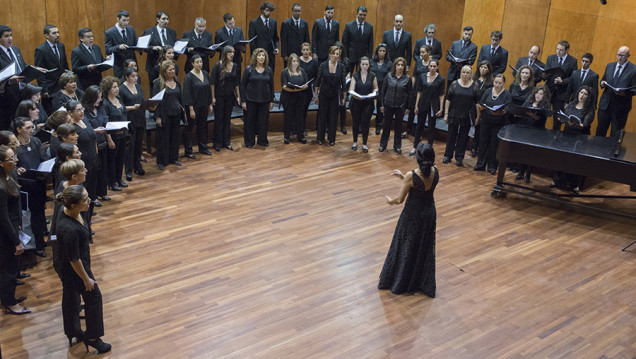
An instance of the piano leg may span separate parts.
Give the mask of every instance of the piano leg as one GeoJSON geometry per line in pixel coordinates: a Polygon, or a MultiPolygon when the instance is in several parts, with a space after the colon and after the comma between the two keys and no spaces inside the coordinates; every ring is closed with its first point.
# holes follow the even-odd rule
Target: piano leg
{"type": "Polygon", "coordinates": [[[506,196],[506,194],[503,189],[504,187],[504,178],[507,165],[505,162],[500,161],[498,166],[497,183],[493,188],[491,192],[491,197],[496,198],[502,198],[506,196]]]}

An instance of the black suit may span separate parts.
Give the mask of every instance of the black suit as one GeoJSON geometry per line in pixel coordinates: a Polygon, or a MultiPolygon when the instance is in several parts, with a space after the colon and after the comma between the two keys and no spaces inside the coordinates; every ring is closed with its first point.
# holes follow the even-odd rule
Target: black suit
{"type": "MultiPolygon", "coordinates": [[[[545,64],[539,60],[537,59],[533,62],[531,67],[534,73],[534,77],[535,85],[543,80],[542,77],[542,71],[538,68],[540,67],[544,69],[545,69],[545,64]]],[[[520,57],[517,62],[515,68],[518,69],[522,66],[526,65],[530,67],[530,61],[529,57],[520,57]]],[[[513,71],[513,77],[516,76],[516,71],[513,71]]]]}
{"type": "Polygon", "coordinates": [[[240,40],[244,40],[243,32],[241,28],[236,26],[233,29],[233,34],[231,40],[227,29],[224,25],[223,27],[217,30],[215,34],[214,43],[217,44],[226,41],[224,46],[228,45],[234,47],[235,51],[233,61],[237,66],[239,73],[239,79],[240,77],[242,59],[243,61],[242,55],[245,51],[245,46],[238,44],[240,40]]]}
{"type": "MultiPolygon", "coordinates": [[[[21,98],[20,84],[12,84],[7,81],[5,85],[5,92],[0,101],[2,106],[0,106],[0,129],[4,130],[8,130],[16,110],[21,98]]],[[[10,47],[13,51],[15,58],[19,65],[21,71],[27,67],[20,50],[17,46],[14,45],[10,47]]],[[[2,47],[0,50],[0,69],[3,69],[13,62],[2,47]]]]}
{"type": "Polygon", "coordinates": [[[472,66],[477,58],[477,45],[471,41],[464,46],[464,39],[453,42],[445,59],[450,62],[450,65],[447,78],[447,84],[450,84],[454,81],[460,79],[461,67],[465,65],[472,66]],[[462,59],[466,59],[468,61],[461,63],[455,63],[452,56],[462,59]]]}
{"type": "Polygon", "coordinates": [[[250,21],[248,30],[249,40],[255,36],[259,36],[250,43],[250,49],[252,54],[257,48],[263,48],[267,52],[269,59],[269,66],[274,72],[275,66],[274,50],[279,48],[279,40],[276,19],[269,17],[269,27],[267,27],[260,16],[250,21]]]}
{"type": "MultiPolygon", "coordinates": [[[[150,27],[144,31],[143,35],[151,35],[150,40],[148,45],[149,47],[147,55],[145,71],[148,73],[150,86],[152,89],[153,81],[160,75],[155,71],[155,67],[158,63],[159,56],[160,52],[152,49],[155,46],[162,46],[161,35],[157,29],[157,26],[150,27]]],[[[165,27],[166,40],[165,45],[173,46],[177,39],[176,30],[165,27]]],[[[175,54],[175,61],[178,55],[179,54],[175,54]]]]}
{"type": "Polygon", "coordinates": [[[491,45],[483,45],[481,48],[477,63],[479,63],[484,60],[488,60],[491,64],[493,69],[493,75],[501,74],[505,72],[508,62],[508,51],[501,46],[498,46],[493,56],[491,45]]]}
{"type": "Polygon", "coordinates": [[[568,87],[568,102],[572,101],[576,99],[578,89],[582,86],[588,86],[592,88],[594,92],[593,96],[595,105],[597,103],[598,95],[599,75],[590,69],[588,69],[586,73],[585,78],[581,82],[581,75],[582,69],[578,69],[572,73],[568,87]]]}
{"type": "Polygon", "coordinates": [[[303,19],[299,19],[299,26],[296,26],[293,18],[289,18],[281,23],[280,40],[280,54],[283,59],[294,53],[300,57],[301,55],[302,57],[301,48],[302,43],[306,42],[310,42],[309,30],[307,21],[303,19]]]}
{"type": "MultiPolygon", "coordinates": [[[[623,96],[618,95],[610,89],[606,87],[602,95],[599,103],[598,124],[596,132],[596,136],[605,136],[611,123],[611,135],[613,135],[619,130],[624,128],[626,123],[629,112],[632,107],[632,97],[636,94],[636,90],[625,91],[623,96]]],[[[625,66],[619,76],[614,76],[617,66],[617,62],[612,62],[607,65],[601,81],[605,81],[610,85],[616,88],[626,88],[636,86],[636,66],[630,62],[626,62],[623,66],[625,66]]]]}
{"type": "Polygon", "coordinates": [[[361,57],[366,56],[371,59],[373,52],[373,25],[365,21],[363,24],[363,32],[361,33],[359,29],[359,25],[357,20],[355,20],[346,24],[343,32],[342,41],[347,52],[347,56],[350,61],[350,67],[349,72],[352,72],[359,62],[361,57]]]}
{"type": "Polygon", "coordinates": [[[183,39],[188,39],[188,42],[186,50],[187,57],[185,67],[185,74],[189,73],[193,67],[191,63],[191,57],[198,53],[202,57],[203,63],[203,70],[209,73],[209,57],[213,57],[214,55],[209,56],[204,53],[199,53],[195,51],[191,52],[187,50],[191,47],[209,47],[213,45],[213,38],[211,33],[207,31],[203,31],[200,40],[194,29],[183,33],[183,39]]]}
{"type": "Polygon", "coordinates": [[[59,57],[54,53],[48,41],[46,41],[35,49],[34,60],[34,65],[40,67],[50,70],[56,68],[57,70],[46,74],[37,80],[39,86],[43,87],[43,93],[47,93],[51,95],[60,89],[58,82],[59,76],[67,70],[69,70],[64,44],[60,43],[56,43],[59,54],[59,57]]]}
{"type": "Polygon", "coordinates": [[[411,34],[403,29],[401,30],[401,34],[398,45],[395,42],[395,36],[394,29],[392,29],[384,32],[382,40],[383,43],[387,44],[388,51],[391,61],[395,61],[396,57],[404,57],[407,63],[407,66],[410,66],[412,58],[411,47],[412,49],[412,41],[411,34]]]}
{"type": "MultiPolygon", "coordinates": [[[[114,76],[120,78],[123,76],[124,66],[124,61],[127,59],[131,59],[137,62],[136,55],[133,50],[122,50],[118,47],[122,44],[125,44],[129,46],[136,46],[138,39],[135,30],[132,26],[127,26],[125,30],[126,32],[126,41],[124,41],[122,34],[115,25],[105,32],[105,49],[106,55],[114,54],[114,65],[113,70],[114,76]]],[[[137,63],[138,69],[140,64],[137,63]]]]}
{"type": "MultiPolygon", "coordinates": [[[[568,54],[564,61],[563,65],[559,65],[559,57],[555,54],[548,56],[545,70],[561,66],[564,72],[561,84],[555,84],[553,78],[546,79],[546,85],[549,89],[551,94],[551,98],[553,106],[553,110],[562,110],[568,99],[568,87],[573,70],[574,71],[578,69],[578,63],[577,59],[568,54]]],[[[558,120],[553,123],[558,125],[558,120]]]]}
{"type": "Polygon", "coordinates": [[[88,65],[100,63],[104,61],[99,45],[93,44],[91,48],[92,55],[83,44],[79,44],[76,48],[72,50],[71,56],[72,68],[77,75],[79,88],[84,91],[91,85],[97,85],[101,82],[102,76],[101,72],[95,69],[89,70],[88,65]]]}
{"type": "Polygon", "coordinates": [[[325,17],[318,19],[314,22],[312,30],[312,52],[317,55],[318,61],[321,63],[327,59],[329,55],[329,48],[335,44],[335,42],[339,41],[339,22],[332,18],[330,22],[331,23],[329,31],[327,28],[325,17]]]}
{"type": "MultiPolygon", "coordinates": [[[[441,59],[442,55],[442,48],[440,40],[433,38],[432,45],[432,50],[430,53],[431,58],[437,60],[441,59]]],[[[422,46],[426,45],[426,37],[417,40],[414,47],[413,52],[413,57],[416,61],[420,60],[420,50],[422,46]]]]}

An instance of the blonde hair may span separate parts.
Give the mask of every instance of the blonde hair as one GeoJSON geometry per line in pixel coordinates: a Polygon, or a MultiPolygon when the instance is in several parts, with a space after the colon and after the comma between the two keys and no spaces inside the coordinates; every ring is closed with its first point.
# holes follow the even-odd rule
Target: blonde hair
{"type": "MultiPolygon", "coordinates": [[[[176,66],[175,62],[171,60],[166,60],[162,62],[161,61],[159,76],[158,80],[160,84],[160,90],[163,90],[165,87],[166,79],[166,75],[167,69],[171,66],[176,66]]],[[[174,79],[175,82],[179,82],[176,76],[175,75],[174,79]]]]}
{"type": "Polygon", "coordinates": [[[292,72],[292,60],[297,60],[298,66],[296,70],[299,74],[300,72],[300,59],[298,55],[294,53],[293,53],[289,55],[287,63],[287,69],[289,74],[293,73],[292,72]]]}
{"type": "Polygon", "coordinates": [[[81,170],[85,168],[85,162],[79,159],[70,159],[60,164],[60,173],[64,179],[70,181],[72,178],[72,176],[78,174],[81,170]]]}
{"type": "Polygon", "coordinates": [[[267,68],[269,62],[268,55],[265,49],[261,48],[257,48],[252,54],[250,65],[253,68],[255,68],[257,63],[256,59],[257,57],[260,53],[264,53],[265,55],[264,67],[267,68]]]}

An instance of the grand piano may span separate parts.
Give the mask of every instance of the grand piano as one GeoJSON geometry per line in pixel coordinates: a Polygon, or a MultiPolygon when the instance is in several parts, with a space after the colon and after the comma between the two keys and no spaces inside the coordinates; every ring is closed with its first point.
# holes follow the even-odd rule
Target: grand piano
{"type": "MultiPolygon", "coordinates": [[[[544,199],[562,201],[564,197],[627,198],[636,198],[635,196],[589,195],[562,194],[505,182],[504,178],[506,166],[511,163],[519,163],[546,169],[553,170],[606,180],[629,185],[631,191],[636,191],[636,134],[619,131],[615,136],[610,138],[558,132],[550,130],[525,127],[518,125],[506,125],[498,133],[499,143],[497,153],[499,164],[497,182],[491,193],[492,197],[498,197],[503,196],[507,193],[514,193],[544,199]]],[[[614,213],[616,212],[595,208],[593,209],[614,213]]],[[[568,202],[567,203],[587,207],[589,206],[568,202]]]]}

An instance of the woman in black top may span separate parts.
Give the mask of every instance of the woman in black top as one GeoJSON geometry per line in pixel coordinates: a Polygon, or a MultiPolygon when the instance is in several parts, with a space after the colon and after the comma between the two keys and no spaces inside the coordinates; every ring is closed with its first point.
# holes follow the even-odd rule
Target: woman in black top
{"type": "MultiPolygon", "coordinates": [[[[367,142],[370,124],[370,120],[373,112],[373,107],[375,98],[362,99],[352,95],[350,103],[350,107],[353,121],[353,139],[352,150],[357,150],[358,129],[361,130],[363,145],[363,152],[368,153],[367,142]]],[[[377,94],[378,90],[378,86],[376,77],[374,73],[369,71],[370,63],[368,57],[364,56],[360,60],[357,72],[353,76],[350,85],[350,91],[353,91],[360,95],[364,95],[377,94]]]]}
{"type": "MultiPolygon", "coordinates": [[[[108,116],[105,111],[102,101],[102,93],[97,85],[92,85],[87,88],[82,100],[82,105],[84,108],[84,119],[95,130],[96,136],[98,162],[94,166],[92,175],[96,176],[96,195],[104,200],[109,200],[108,193],[108,148],[115,148],[115,144],[110,133],[100,130],[106,127],[108,120],[108,116]]],[[[94,202],[96,206],[100,207],[101,203],[96,198],[94,202]]]]}
{"type": "Polygon", "coordinates": [[[295,130],[298,141],[305,144],[306,140],[304,136],[303,119],[305,96],[302,91],[306,90],[308,87],[306,84],[308,80],[307,75],[301,67],[299,57],[295,54],[291,54],[288,59],[287,64],[287,68],[283,69],[281,76],[281,83],[282,87],[281,98],[281,102],[284,107],[284,143],[289,144],[291,133],[295,130]]]}
{"type": "Polygon", "coordinates": [[[339,47],[334,45],[329,48],[329,60],[322,63],[319,67],[318,75],[314,84],[315,94],[315,103],[320,106],[318,117],[318,129],[317,136],[318,142],[321,146],[324,142],[325,130],[328,127],[328,141],[331,146],[335,145],[337,121],[339,106],[344,104],[345,99],[344,94],[344,90],[346,86],[346,70],[343,64],[339,62],[340,56],[340,51],[339,47]]]}
{"type": "MultiPolygon", "coordinates": [[[[315,80],[318,73],[319,63],[312,55],[311,45],[306,42],[301,45],[301,51],[302,55],[300,58],[300,66],[305,72],[307,76],[308,80],[315,80]]],[[[303,135],[307,134],[306,133],[306,121],[308,109],[310,104],[314,97],[313,86],[309,85],[307,89],[306,89],[301,92],[304,97],[304,109],[302,112],[302,127],[303,135]]]]}
{"type": "Polygon", "coordinates": [[[159,74],[159,78],[154,81],[153,85],[152,96],[154,96],[164,89],[165,91],[163,99],[158,105],[155,111],[155,118],[157,126],[157,151],[156,156],[157,166],[159,170],[163,170],[168,164],[174,164],[180,167],[182,162],[178,161],[179,153],[179,141],[180,121],[184,116],[182,103],[181,88],[175,73],[175,65],[173,61],[167,60],[161,63],[161,68],[159,74]]]}
{"type": "Polygon", "coordinates": [[[16,281],[20,268],[18,256],[23,253],[24,247],[19,238],[19,232],[21,225],[22,214],[19,189],[17,184],[10,174],[16,169],[17,158],[11,148],[2,144],[0,147],[0,302],[4,307],[6,313],[20,315],[32,312],[18,304],[27,298],[23,297],[15,298],[16,281]]]}
{"type": "Polygon", "coordinates": [[[203,70],[203,60],[199,54],[196,54],[191,57],[192,70],[185,76],[183,88],[183,101],[188,117],[188,121],[184,128],[182,133],[185,153],[185,156],[191,159],[195,158],[192,147],[192,131],[196,123],[197,133],[197,142],[199,154],[212,155],[207,146],[208,139],[207,135],[208,131],[208,115],[213,109],[209,75],[207,71],[203,70]]]}
{"type": "MultiPolygon", "coordinates": [[[[423,45],[419,50],[419,59],[415,61],[414,66],[412,77],[412,84],[414,89],[421,75],[428,73],[428,68],[430,60],[431,60],[430,53],[433,49],[427,45],[423,45]]],[[[414,134],[413,130],[413,126],[414,120],[416,114],[414,110],[416,107],[416,91],[412,91],[409,101],[409,111],[407,125],[406,130],[402,134],[402,138],[406,138],[409,133],[414,134]]]]}
{"type": "Polygon", "coordinates": [[[212,93],[212,102],[214,106],[214,110],[215,120],[213,132],[213,147],[218,153],[222,147],[233,151],[231,144],[231,116],[234,105],[241,103],[239,85],[239,77],[240,69],[233,61],[235,53],[234,47],[229,45],[224,47],[221,56],[221,60],[215,64],[210,73],[210,81],[212,93]]]}
{"type": "Polygon", "coordinates": [[[53,101],[52,111],[56,111],[67,104],[70,100],[80,101],[83,95],[83,91],[77,87],[77,77],[74,73],[70,72],[66,72],[61,74],[58,82],[61,88],[59,91],[52,95],[53,101]]]}
{"type": "Polygon", "coordinates": [[[505,88],[505,75],[499,74],[494,77],[493,88],[488,89],[482,96],[478,105],[477,103],[477,113],[476,124],[481,123],[480,145],[477,164],[474,168],[475,171],[482,171],[488,168],[488,172],[496,175],[497,167],[496,155],[498,144],[497,132],[506,124],[506,115],[508,106],[511,102],[511,95],[505,88]],[[498,109],[494,111],[485,107],[482,104],[493,108],[497,105],[498,109]]]}
{"type": "Polygon", "coordinates": [[[32,84],[27,84],[25,88],[22,91],[22,100],[30,100],[34,102],[39,110],[38,119],[36,122],[36,125],[45,124],[47,120],[48,116],[41,102],[40,104],[42,87],[37,86],[32,84]]]}
{"type": "Polygon", "coordinates": [[[90,231],[85,220],[81,215],[81,211],[85,211],[89,208],[90,199],[84,187],[77,185],[73,185],[66,188],[56,196],[56,200],[64,205],[64,211],[59,214],[57,220],[57,230],[56,271],[62,282],[63,295],[62,304],[64,330],[71,344],[74,337],[83,341],[88,351],[88,346],[95,348],[100,353],[111,351],[111,346],[100,339],[104,334],[102,296],[91,269],[89,238],[90,231]],[[80,294],[84,301],[86,331],[82,332],[79,314],[80,294]]]}
{"type": "MultiPolygon", "coordinates": [[[[534,77],[532,68],[526,65],[524,65],[519,68],[515,77],[515,81],[511,84],[509,90],[512,99],[512,103],[517,106],[522,106],[534,89],[534,77]]],[[[508,120],[512,123],[520,123],[525,122],[521,116],[510,116],[508,120]]]]}
{"type": "Polygon", "coordinates": [[[444,98],[445,80],[438,72],[438,61],[433,59],[429,63],[429,71],[420,75],[416,80],[415,89],[417,92],[415,104],[415,110],[418,115],[418,121],[414,138],[414,145],[412,151],[413,155],[421,139],[424,126],[427,122],[427,131],[428,143],[433,144],[435,136],[436,120],[442,115],[444,98]]]}
{"type": "Polygon", "coordinates": [[[21,117],[14,119],[13,124],[14,132],[20,143],[17,149],[16,153],[18,160],[18,167],[26,168],[26,172],[19,177],[19,183],[23,191],[28,192],[28,208],[31,213],[31,227],[34,237],[36,248],[36,254],[41,257],[46,257],[44,239],[44,234],[46,231],[46,220],[45,216],[46,200],[46,177],[38,175],[33,169],[37,169],[41,162],[48,160],[44,147],[38,138],[33,136],[34,125],[32,119],[21,117]]]}
{"type": "Polygon", "coordinates": [[[381,88],[380,94],[383,105],[380,110],[385,114],[382,134],[380,142],[379,152],[383,152],[387,146],[392,127],[394,131],[394,149],[396,153],[401,154],[401,125],[405,113],[409,114],[408,101],[412,88],[411,78],[406,73],[406,60],[400,56],[394,61],[390,72],[385,79],[381,88]]]}
{"type": "MultiPolygon", "coordinates": [[[[477,90],[477,95],[480,100],[484,92],[493,86],[493,72],[491,63],[487,60],[484,60],[479,63],[475,72],[473,76],[473,80],[476,84],[477,90]]],[[[479,124],[475,123],[474,135],[473,140],[473,145],[471,151],[472,158],[473,157],[477,156],[478,151],[479,147],[480,137],[480,133],[481,133],[479,124]]],[[[476,109],[473,109],[471,114],[473,119],[476,119],[477,116],[476,109]]]]}
{"type": "Polygon", "coordinates": [[[160,69],[161,65],[164,61],[169,60],[173,62],[175,67],[175,78],[178,78],[179,67],[175,58],[175,54],[173,46],[169,45],[163,45],[159,53],[158,61],[154,68],[153,74],[149,74],[150,78],[149,77],[150,82],[154,87],[154,82],[160,74],[160,69]]]}
{"type": "MultiPolygon", "coordinates": [[[[113,149],[110,145],[108,149],[108,179],[109,187],[114,190],[120,191],[122,187],[128,187],[128,185],[122,178],[124,163],[127,156],[127,151],[129,147],[130,137],[129,133],[127,129],[118,129],[120,130],[111,131],[110,135],[115,145],[113,149]]],[[[127,112],[126,108],[121,102],[119,95],[119,79],[113,76],[108,76],[101,80],[100,87],[103,98],[103,106],[108,118],[108,122],[123,122],[127,121],[127,112]]],[[[126,179],[132,181],[132,175],[126,179]]]]}
{"type": "MultiPolygon", "coordinates": [[[[338,41],[335,44],[335,46],[338,46],[340,50],[340,58],[339,60],[343,65],[347,73],[346,76],[347,79],[350,79],[351,75],[350,63],[351,63],[350,59],[346,56],[347,52],[342,42],[338,41]]],[[[346,107],[346,100],[347,96],[346,87],[345,85],[344,91],[344,95],[345,101],[343,104],[339,104],[339,108],[340,126],[342,134],[347,134],[346,123],[346,118],[347,114],[346,107]]]]}
{"type": "Polygon", "coordinates": [[[471,70],[470,66],[464,65],[461,70],[460,79],[455,81],[450,85],[446,95],[444,117],[444,121],[448,126],[448,139],[443,159],[443,163],[449,163],[454,154],[457,166],[462,166],[470,129],[471,125],[470,113],[480,98],[477,97],[476,84],[471,78],[471,70]]]}
{"type": "Polygon", "coordinates": [[[269,111],[273,108],[274,102],[274,78],[272,70],[268,65],[269,61],[267,52],[263,48],[258,48],[253,52],[250,65],[244,70],[240,86],[240,90],[243,110],[247,111],[244,126],[244,142],[247,148],[252,148],[255,143],[255,135],[258,135],[258,139],[257,144],[267,147],[269,144],[267,137],[269,116],[269,111]]]}
{"type": "Polygon", "coordinates": [[[25,117],[29,118],[33,121],[35,128],[35,132],[37,132],[45,126],[46,119],[45,117],[44,122],[40,122],[41,120],[39,104],[31,99],[21,100],[16,110],[14,118],[21,117],[25,117]]]}
{"type": "MultiPolygon", "coordinates": [[[[528,108],[533,108],[545,110],[550,110],[551,106],[550,93],[548,89],[545,85],[541,84],[533,88],[532,92],[523,104],[523,107],[528,108]]],[[[544,129],[547,117],[545,114],[527,111],[525,115],[520,123],[525,126],[544,129]]],[[[524,179],[526,183],[530,183],[531,174],[534,166],[522,165],[515,179],[524,179]]]]}
{"type": "MultiPolygon", "coordinates": [[[[386,44],[380,44],[376,47],[375,52],[370,64],[370,71],[374,73],[378,84],[378,88],[381,88],[385,78],[392,67],[392,65],[386,44]]],[[[378,96],[376,102],[376,114],[375,119],[376,127],[375,134],[379,135],[381,130],[384,117],[384,114],[379,110],[382,105],[382,100],[381,96],[378,96]]]]}
{"type": "Polygon", "coordinates": [[[123,76],[123,82],[120,86],[120,95],[122,102],[128,113],[127,118],[131,123],[129,127],[131,130],[130,147],[127,153],[125,172],[127,176],[132,175],[133,172],[138,175],[143,176],[145,172],[141,165],[142,147],[143,136],[146,129],[146,121],[145,110],[140,108],[145,98],[143,91],[138,81],[139,77],[136,68],[125,68],[123,76]]]}

